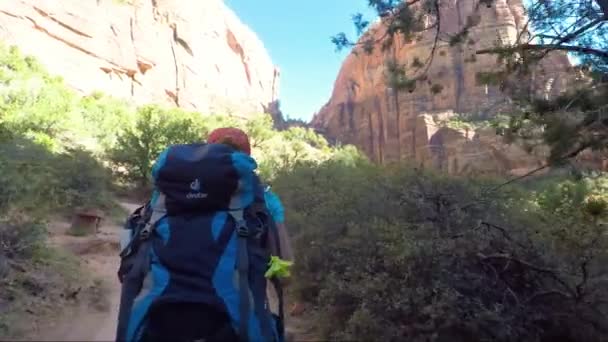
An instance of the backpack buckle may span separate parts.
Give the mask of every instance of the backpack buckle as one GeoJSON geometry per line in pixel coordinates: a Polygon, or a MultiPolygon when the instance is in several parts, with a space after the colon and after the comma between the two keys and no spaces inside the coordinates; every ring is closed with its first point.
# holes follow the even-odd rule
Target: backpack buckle
{"type": "Polygon", "coordinates": [[[250,231],[244,220],[241,220],[237,222],[237,233],[239,237],[249,237],[250,233],[250,231]]]}
{"type": "Polygon", "coordinates": [[[147,223],[142,229],[139,234],[140,238],[144,240],[149,238],[151,231],[151,224],[149,223],[147,223]]]}

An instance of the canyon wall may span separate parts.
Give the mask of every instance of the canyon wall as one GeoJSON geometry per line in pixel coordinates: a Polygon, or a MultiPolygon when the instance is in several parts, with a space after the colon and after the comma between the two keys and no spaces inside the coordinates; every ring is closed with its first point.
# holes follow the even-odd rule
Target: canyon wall
{"type": "Polygon", "coordinates": [[[83,94],[99,91],[118,97],[129,99],[138,104],[151,103],[168,104],[205,113],[231,114],[241,116],[274,108],[278,99],[279,71],[273,64],[261,41],[221,0],[188,1],[183,0],[0,0],[0,42],[18,47],[23,53],[34,56],[53,74],[62,76],[69,85],[83,94]]]}
{"type": "MultiPolygon", "coordinates": [[[[413,66],[427,61],[435,43],[435,30],[428,30],[418,39],[407,43],[399,36],[390,48],[384,52],[378,46],[370,55],[364,52],[352,53],[346,58],[337,77],[330,100],[313,118],[312,125],[336,141],[357,145],[375,161],[382,163],[405,160],[440,168],[455,174],[477,171],[492,173],[514,173],[537,166],[543,158],[529,155],[519,146],[501,146],[502,139],[486,130],[469,133],[440,126],[441,120],[432,119],[461,113],[474,114],[480,117],[489,117],[505,109],[506,96],[496,86],[479,83],[477,72],[496,71],[499,66],[495,55],[476,55],[477,50],[494,47],[497,41],[514,42],[526,21],[521,0],[496,0],[491,7],[481,6],[476,12],[474,0],[450,0],[441,2],[441,30],[432,61],[428,69],[426,82],[419,82],[415,90],[395,92],[386,85],[386,61],[393,59],[411,71],[413,66]],[[472,15],[479,19],[479,24],[472,28],[465,42],[451,46],[445,38],[460,31],[472,15]],[[441,87],[439,94],[432,90],[441,87]]],[[[534,88],[540,95],[552,96],[563,90],[570,78],[570,62],[565,54],[551,54],[535,72],[534,88]]],[[[376,24],[368,33],[380,42],[385,33],[385,28],[376,24]]]]}

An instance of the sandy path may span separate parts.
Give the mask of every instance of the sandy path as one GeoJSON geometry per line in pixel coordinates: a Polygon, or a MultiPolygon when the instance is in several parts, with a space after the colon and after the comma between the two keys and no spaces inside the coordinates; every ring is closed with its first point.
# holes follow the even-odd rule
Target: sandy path
{"type": "MultiPolygon", "coordinates": [[[[73,237],[65,234],[66,227],[60,227],[55,229],[51,236],[51,243],[66,248],[79,255],[85,260],[87,268],[97,278],[104,279],[104,287],[103,298],[99,298],[101,307],[93,307],[87,299],[79,307],[69,311],[66,316],[53,323],[33,339],[44,341],[114,341],[115,336],[120,298],[120,286],[116,273],[119,264],[118,249],[118,235],[120,228],[113,224],[104,224],[96,237],[73,237]]],[[[126,203],[120,204],[129,211],[136,209],[137,205],[126,203]]]]}
{"type": "MultiPolygon", "coordinates": [[[[113,284],[109,288],[107,295],[107,309],[101,310],[91,307],[86,303],[71,312],[38,338],[44,341],[113,341],[115,337],[116,321],[120,296],[120,291],[117,284],[113,284]]],[[[89,263],[92,270],[96,271],[96,275],[109,279],[115,278],[115,272],[118,262],[114,258],[106,257],[102,258],[97,258],[107,260],[98,260],[89,263]]]]}

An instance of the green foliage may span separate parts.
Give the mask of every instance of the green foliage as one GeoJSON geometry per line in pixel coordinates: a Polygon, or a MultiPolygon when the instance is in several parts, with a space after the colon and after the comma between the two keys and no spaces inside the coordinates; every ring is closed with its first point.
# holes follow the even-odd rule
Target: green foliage
{"type": "Polygon", "coordinates": [[[76,98],[67,88],[63,87],[61,79],[50,77],[33,58],[22,56],[16,48],[0,45],[0,81],[3,87],[0,99],[0,121],[9,131],[26,134],[36,134],[60,140],[64,138],[63,134],[67,129],[73,118],[72,111],[76,98]]]}
{"type": "Polygon", "coordinates": [[[543,128],[539,134],[552,148],[550,161],[558,161],[565,156],[579,152],[585,149],[589,149],[598,152],[605,152],[608,145],[608,119],[604,118],[608,105],[608,84],[599,84],[591,89],[584,88],[571,90],[552,100],[545,100],[537,99],[532,102],[526,115],[532,123],[543,128]]]}
{"type": "MultiPolygon", "coordinates": [[[[123,182],[145,188],[149,186],[149,178],[151,165],[161,151],[171,144],[203,141],[211,130],[220,127],[232,126],[244,129],[250,136],[254,157],[258,160],[260,173],[267,179],[271,179],[281,170],[291,168],[300,163],[319,163],[332,157],[337,150],[330,147],[325,139],[308,128],[294,126],[282,131],[274,130],[271,115],[261,114],[246,120],[241,120],[225,115],[204,115],[177,109],[170,109],[152,105],[135,108],[123,101],[117,100],[98,92],[80,98],[64,85],[61,79],[50,76],[34,59],[22,56],[15,47],[8,48],[0,45],[0,81],[5,85],[0,92],[0,141],[17,137],[24,141],[57,154],[69,155],[75,150],[89,151],[98,158],[102,158],[110,162],[112,168],[123,182]]],[[[43,153],[37,149],[35,153],[43,153]]]]}
{"type": "Polygon", "coordinates": [[[13,138],[13,134],[12,133],[4,122],[0,122],[0,143],[6,142],[7,141],[13,138]]]}
{"type": "Polygon", "coordinates": [[[444,87],[440,84],[433,84],[430,89],[432,94],[437,94],[441,93],[444,87]]]}
{"type": "Polygon", "coordinates": [[[12,216],[6,216],[4,212],[0,220],[0,300],[3,304],[0,308],[0,335],[3,340],[20,340],[32,333],[32,326],[45,322],[57,317],[59,307],[64,308],[71,304],[67,299],[66,295],[72,294],[80,288],[84,288],[83,273],[77,259],[73,255],[48,246],[46,242],[46,222],[33,220],[22,215],[12,216]]]}
{"type": "Polygon", "coordinates": [[[416,68],[420,68],[424,67],[424,63],[417,57],[416,56],[412,62],[412,67],[416,68]]]}
{"type": "Polygon", "coordinates": [[[70,213],[74,208],[87,206],[108,210],[113,207],[110,191],[112,185],[110,173],[90,152],[100,145],[101,136],[110,137],[111,120],[123,114],[111,112],[109,105],[102,109],[104,99],[81,99],[63,84],[62,79],[49,75],[33,58],[21,55],[17,49],[0,45],[0,175],[0,274],[0,335],[7,338],[23,333],[23,317],[27,315],[28,330],[35,319],[27,310],[36,307],[36,315],[42,311],[41,305],[48,301],[59,302],[64,294],[60,292],[70,285],[80,273],[78,267],[73,267],[73,259],[57,256],[54,250],[46,244],[48,216],[70,213]],[[93,128],[105,130],[97,137],[92,136],[93,128]]]}
{"type": "Polygon", "coordinates": [[[110,194],[112,187],[111,174],[97,158],[105,147],[115,145],[116,138],[115,129],[129,122],[129,108],[125,103],[108,98],[97,92],[82,99],[66,86],[60,78],[50,76],[34,58],[21,55],[17,49],[0,44],[0,143],[0,209],[3,220],[10,213],[26,213],[28,217],[35,220],[59,213],[67,213],[77,207],[94,207],[108,211],[115,210],[110,194]]]}
{"type": "Polygon", "coordinates": [[[83,206],[97,206],[103,208],[109,208],[109,190],[111,186],[111,175],[90,153],[81,149],[70,149],[60,153],[52,153],[44,146],[25,138],[18,138],[0,145],[0,174],[4,175],[0,179],[0,211],[4,212],[16,209],[27,212],[31,216],[43,216],[56,210],[63,210],[83,206]]]}
{"type": "Polygon", "coordinates": [[[45,247],[44,245],[46,238],[46,226],[43,222],[33,221],[28,219],[17,217],[10,217],[2,216],[0,219],[0,263],[4,258],[8,259],[31,258],[35,255],[35,253],[45,247]]]}
{"type": "MultiPolygon", "coordinates": [[[[529,1],[525,4],[530,22],[523,30],[532,30],[535,35],[529,40],[525,34],[519,34],[519,39],[505,49],[498,49],[492,53],[511,55],[522,52],[530,53],[537,60],[545,56],[547,51],[558,50],[570,51],[595,70],[606,70],[607,56],[606,49],[608,42],[608,28],[604,25],[608,20],[608,8],[601,0],[585,1],[572,1],[560,0],[549,3],[542,1],[529,1]]],[[[445,4],[439,0],[405,1],[381,0],[369,0],[367,5],[376,12],[387,32],[385,39],[390,47],[396,35],[403,37],[406,42],[422,32],[435,29],[438,34],[441,30],[442,24],[438,14],[445,9],[445,4]]],[[[351,16],[360,42],[353,42],[342,32],[331,38],[338,50],[359,46],[371,46],[370,54],[379,43],[369,32],[378,27],[373,27],[368,31],[370,24],[359,12],[351,16]]],[[[472,29],[481,23],[482,7],[490,8],[496,5],[494,0],[481,0],[476,3],[474,9],[465,20],[459,31],[446,34],[449,45],[474,44],[468,36],[472,29]]]]}
{"type": "Polygon", "coordinates": [[[118,142],[118,135],[122,128],[131,126],[134,119],[134,108],[123,100],[118,100],[98,92],[81,98],[77,112],[82,119],[88,129],[87,136],[89,143],[87,146],[88,149],[100,154],[115,147],[118,142]],[[96,129],[89,129],[94,126],[96,129]]]}
{"type": "MultiPolygon", "coordinates": [[[[271,116],[263,113],[248,120],[239,120],[223,116],[205,116],[195,113],[190,113],[177,109],[168,110],[157,106],[148,106],[138,109],[136,123],[132,126],[126,126],[119,135],[115,147],[109,153],[109,157],[124,180],[145,187],[149,185],[151,166],[162,150],[172,144],[196,142],[205,140],[209,132],[216,128],[230,126],[241,128],[249,135],[252,147],[252,153],[259,165],[260,174],[266,179],[272,179],[280,170],[288,170],[301,163],[318,163],[331,158],[338,149],[331,148],[325,139],[309,128],[293,127],[283,131],[274,130],[271,116]]],[[[358,153],[350,150],[353,155],[358,153]]]]}
{"type": "Polygon", "coordinates": [[[608,217],[608,211],[605,207],[602,209],[602,203],[608,202],[608,175],[602,174],[597,174],[574,179],[569,178],[557,180],[543,186],[538,192],[536,196],[536,203],[546,212],[551,215],[560,217],[560,220],[567,220],[575,224],[590,219],[595,219],[608,217]]]}
{"type": "Polygon", "coordinates": [[[136,120],[134,126],[125,126],[118,136],[116,145],[109,153],[110,160],[117,166],[119,174],[129,181],[133,181],[144,187],[150,179],[150,174],[152,165],[157,156],[169,145],[174,144],[192,143],[202,140],[205,130],[202,125],[202,117],[195,113],[190,113],[176,109],[167,110],[153,105],[138,108],[136,120]]]}
{"type": "Polygon", "coordinates": [[[331,157],[328,161],[333,161],[345,166],[354,167],[358,165],[363,165],[371,163],[357,148],[351,145],[345,146],[339,146],[335,148],[331,157]]]}
{"type": "Polygon", "coordinates": [[[260,172],[263,177],[267,179],[273,179],[277,173],[283,170],[290,170],[297,165],[302,164],[317,164],[330,158],[336,150],[329,147],[327,141],[322,137],[309,128],[296,127],[292,127],[284,131],[274,132],[274,136],[258,149],[254,149],[254,155],[260,166],[260,172]]]}
{"type": "MultiPolygon", "coordinates": [[[[545,45],[553,45],[557,43],[569,46],[575,46],[607,52],[608,44],[608,32],[606,27],[608,7],[600,1],[575,1],[557,0],[549,3],[541,2],[533,3],[529,6],[529,13],[532,28],[539,38],[538,43],[545,45]],[[563,37],[567,37],[564,42],[560,42],[563,37]]],[[[579,51],[576,55],[594,68],[608,71],[608,58],[593,54],[588,51],[579,51]]]]}
{"type": "MultiPolygon", "coordinates": [[[[538,206],[535,195],[522,189],[488,193],[491,183],[449,179],[397,166],[389,168],[363,164],[351,166],[329,161],[316,167],[300,166],[292,172],[279,174],[273,186],[284,202],[290,231],[295,235],[296,258],[295,271],[298,282],[294,283],[296,295],[317,307],[316,320],[324,340],[441,341],[533,341],[544,340],[601,341],[607,338],[608,307],[603,304],[608,298],[606,289],[608,250],[605,228],[594,220],[564,220],[547,206],[538,206]]],[[[584,196],[576,194],[577,201],[559,203],[573,209],[584,196]]],[[[552,203],[560,196],[543,195],[544,203],[552,203]]]]}
{"type": "Polygon", "coordinates": [[[0,83],[3,87],[0,91],[0,139],[6,132],[27,137],[45,145],[52,150],[58,152],[67,147],[81,147],[99,153],[116,143],[116,128],[129,124],[131,108],[124,102],[109,98],[97,93],[81,98],[65,85],[61,78],[50,76],[33,57],[21,55],[17,49],[0,44],[0,83]]]}
{"type": "Polygon", "coordinates": [[[481,71],[476,73],[476,82],[481,85],[500,85],[504,79],[504,73],[500,72],[487,72],[481,71]]]}
{"type": "Polygon", "coordinates": [[[510,126],[510,120],[511,116],[506,114],[495,114],[489,118],[487,116],[474,113],[462,113],[460,114],[456,114],[443,121],[439,122],[440,125],[454,129],[474,131],[480,129],[485,129],[490,128],[495,130],[497,135],[504,135],[510,126]]]}
{"type": "Polygon", "coordinates": [[[395,61],[389,61],[386,65],[386,71],[387,85],[391,88],[397,90],[404,90],[409,92],[413,92],[416,88],[416,79],[406,76],[406,68],[395,61]]]}

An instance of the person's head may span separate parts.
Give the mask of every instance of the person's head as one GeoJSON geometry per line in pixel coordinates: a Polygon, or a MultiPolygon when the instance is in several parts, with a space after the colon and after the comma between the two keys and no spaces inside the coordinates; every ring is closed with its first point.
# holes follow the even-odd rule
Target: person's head
{"type": "Polygon", "coordinates": [[[209,135],[207,139],[208,143],[224,144],[232,147],[249,155],[251,154],[251,149],[249,140],[248,136],[245,132],[240,129],[232,127],[226,127],[213,130],[209,135]]]}

